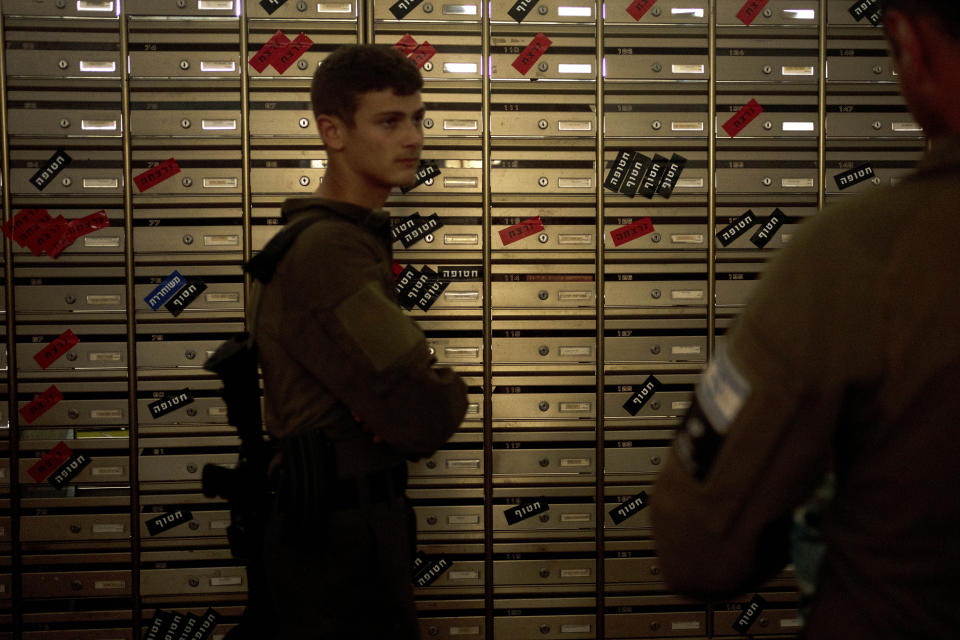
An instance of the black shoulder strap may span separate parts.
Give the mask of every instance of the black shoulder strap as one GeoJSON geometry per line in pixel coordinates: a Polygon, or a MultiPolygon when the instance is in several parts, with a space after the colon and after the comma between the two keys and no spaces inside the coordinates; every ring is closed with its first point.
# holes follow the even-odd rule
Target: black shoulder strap
{"type": "Polygon", "coordinates": [[[265,245],[264,249],[243,265],[243,270],[248,273],[254,278],[265,284],[271,281],[278,264],[285,254],[302,231],[323,218],[324,216],[312,215],[300,220],[280,231],[265,245]]]}

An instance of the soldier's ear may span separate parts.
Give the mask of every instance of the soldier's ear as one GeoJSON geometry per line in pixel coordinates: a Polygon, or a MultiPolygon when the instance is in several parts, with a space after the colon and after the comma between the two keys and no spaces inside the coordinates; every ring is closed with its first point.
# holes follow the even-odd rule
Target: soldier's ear
{"type": "Polygon", "coordinates": [[[332,115],[321,114],[316,116],[317,128],[325,147],[330,150],[335,151],[341,151],[345,145],[345,140],[344,133],[346,129],[346,124],[339,117],[332,115]]]}

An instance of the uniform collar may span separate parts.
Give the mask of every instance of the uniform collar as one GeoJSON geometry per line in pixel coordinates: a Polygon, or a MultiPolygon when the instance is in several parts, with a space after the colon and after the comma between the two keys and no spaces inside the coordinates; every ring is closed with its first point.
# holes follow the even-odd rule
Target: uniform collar
{"type": "Polygon", "coordinates": [[[288,198],[281,207],[281,223],[286,224],[299,215],[319,208],[327,210],[338,216],[348,220],[375,234],[380,234],[385,232],[389,225],[389,213],[383,209],[371,209],[350,203],[313,196],[302,198],[288,198]]]}

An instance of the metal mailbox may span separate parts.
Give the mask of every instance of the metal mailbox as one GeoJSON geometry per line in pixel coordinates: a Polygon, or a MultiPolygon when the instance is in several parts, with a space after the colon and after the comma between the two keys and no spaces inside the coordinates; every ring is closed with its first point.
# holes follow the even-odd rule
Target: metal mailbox
{"type": "Polygon", "coordinates": [[[593,589],[596,582],[597,559],[593,558],[576,558],[554,557],[545,554],[535,559],[525,559],[493,560],[493,577],[495,589],[505,587],[520,587],[524,589],[543,590],[547,591],[561,587],[574,587],[593,589]]]}
{"type": "Polygon", "coordinates": [[[191,520],[155,534],[150,533],[147,522],[161,516],[163,512],[146,512],[140,514],[140,521],[141,543],[156,540],[158,545],[168,544],[172,539],[189,539],[196,543],[198,538],[226,538],[231,519],[229,510],[222,508],[195,508],[199,505],[186,505],[191,514],[191,520]]]}
{"type": "Polygon", "coordinates": [[[718,149],[716,167],[716,193],[729,194],[758,193],[817,194],[819,175],[816,150],[738,150],[718,149]]]}
{"type": "Polygon", "coordinates": [[[551,311],[590,310],[596,308],[595,266],[591,264],[577,265],[541,264],[533,265],[493,265],[491,292],[493,312],[519,310],[547,310],[551,311]]]}
{"type": "Polygon", "coordinates": [[[287,196],[294,194],[312,194],[321,182],[327,161],[325,151],[321,151],[319,143],[306,148],[255,148],[251,150],[250,163],[250,187],[253,194],[275,194],[287,196]]]}
{"type": "Polygon", "coordinates": [[[455,368],[458,366],[483,364],[482,336],[457,338],[437,337],[427,336],[428,353],[437,359],[437,364],[441,366],[451,366],[455,368]]]}
{"type": "MultiPolygon", "coordinates": [[[[468,267],[468,272],[463,278],[449,281],[448,285],[426,312],[416,306],[407,313],[420,320],[425,314],[438,315],[450,314],[459,317],[475,316],[482,308],[483,302],[483,276],[469,265],[464,265],[468,267]]],[[[430,263],[426,264],[417,261],[405,263],[421,272],[426,266],[438,273],[446,266],[438,263],[430,263]]],[[[473,358],[476,341],[471,341],[460,346],[466,350],[449,353],[450,357],[455,353],[468,358],[473,358]]],[[[397,256],[398,261],[403,265],[403,256],[397,256]]]]}
{"type": "Polygon", "coordinates": [[[240,0],[162,0],[158,2],[154,0],[124,0],[124,14],[132,16],[161,16],[170,18],[203,16],[208,17],[221,17],[234,18],[240,15],[240,0]]]}
{"type": "Polygon", "coordinates": [[[745,4],[744,0],[717,0],[717,20],[719,25],[743,28],[750,27],[755,29],[767,26],[802,26],[815,27],[819,26],[820,21],[818,0],[771,0],[755,15],[747,17],[748,24],[738,17],[745,4]]]}
{"type": "Polygon", "coordinates": [[[102,319],[123,320],[126,308],[125,281],[122,268],[77,268],[65,273],[60,269],[46,267],[30,268],[25,267],[18,270],[18,277],[15,281],[16,313],[32,320],[97,320],[102,319]]]}
{"type": "Polygon", "coordinates": [[[578,422],[592,423],[596,416],[596,388],[593,376],[540,375],[535,377],[525,376],[500,376],[494,378],[494,387],[491,394],[492,416],[495,428],[507,428],[515,424],[535,426],[534,421],[545,421],[565,426],[578,422]]]}
{"type": "Polygon", "coordinates": [[[176,87],[140,84],[131,92],[130,105],[130,131],[135,138],[160,136],[166,138],[239,138],[242,129],[240,88],[236,86],[211,87],[211,83],[193,83],[180,81],[176,87]]]}
{"type": "MultiPolygon", "coordinates": [[[[677,420],[686,414],[691,405],[694,384],[698,378],[697,374],[677,373],[668,370],[651,372],[646,371],[633,374],[608,375],[606,379],[605,396],[605,414],[608,419],[648,419],[652,418],[677,420]],[[652,375],[659,383],[659,387],[654,386],[649,395],[646,394],[648,381],[652,375]],[[629,412],[625,406],[628,402],[632,403],[629,412]]],[[[618,468],[609,456],[607,473],[618,473],[618,468]]]]}
{"type": "Polygon", "coordinates": [[[545,90],[536,92],[510,93],[493,92],[491,96],[490,119],[490,131],[492,136],[514,137],[578,137],[595,138],[597,125],[596,98],[594,91],[554,91],[545,90]]]}
{"type": "Polygon", "coordinates": [[[762,275],[764,264],[760,263],[739,264],[735,263],[718,263],[716,269],[715,304],[718,308],[723,307],[742,308],[747,304],[762,275]]]}
{"type": "MultiPolygon", "coordinates": [[[[177,203],[182,210],[186,208],[209,215],[188,219],[174,219],[152,218],[136,220],[134,224],[134,252],[138,258],[156,258],[165,256],[174,261],[187,260],[236,260],[242,256],[243,242],[243,229],[240,221],[228,218],[230,210],[199,206],[195,207],[177,203]],[[218,219],[218,213],[224,217],[218,219]]],[[[217,298],[208,302],[233,304],[242,303],[242,299],[236,300],[232,290],[229,298],[217,298]]],[[[143,298],[154,288],[144,285],[144,292],[137,290],[138,306],[145,309],[143,298]]],[[[172,268],[167,268],[163,276],[169,275],[172,268]]],[[[185,276],[184,267],[177,270],[185,276]]],[[[161,269],[152,276],[159,277],[161,269]]],[[[238,266],[233,272],[239,273],[238,266]]]]}
{"type": "Polygon", "coordinates": [[[815,140],[819,133],[818,96],[811,94],[782,95],[753,93],[749,95],[720,93],[717,97],[716,138],[721,139],[729,139],[729,135],[721,126],[753,98],[763,107],[763,112],[735,135],[737,140],[751,138],[802,138],[815,140]]]}
{"type": "Polygon", "coordinates": [[[217,78],[240,77],[242,61],[239,54],[240,35],[237,21],[194,23],[196,22],[171,20],[167,21],[131,21],[129,33],[129,74],[135,78],[217,78]]]}
{"type": "Polygon", "coordinates": [[[259,78],[267,78],[274,79],[279,77],[303,79],[310,79],[323,60],[337,47],[344,44],[356,44],[358,40],[355,25],[349,23],[344,25],[324,23],[280,22],[272,21],[250,21],[247,72],[252,82],[259,78]],[[277,31],[281,31],[289,40],[294,40],[302,33],[312,41],[309,48],[302,52],[296,60],[281,60],[282,65],[291,64],[288,68],[278,71],[277,67],[271,64],[260,70],[251,65],[251,61],[257,52],[261,50],[277,31]]]}
{"type": "Polygon", "coordinates": [[[320,19],[331,22],[343,22],[357,24],[357,2],[351,1],[329,0],[298,0],[294,2],[270,2],[265,5],[258,0],[246,0],[245,14],[251,18],[294,19],[320,19]]]}
{"type": "Polygon", "coordinates": [[[59,402],[30,424],[31,427],[65,426],[76,427],[125,427],[129,424],[127,399],[112,393],[98,393],[96,398],[89,398],[84,395],[65,391],[63,400],[59,402]]]}
{"type": "Polygon", "coordinates": [[[22,634],[23,640],[134,640],[133,630],[129,628],[119,627],[117,628],[94,628],[63,630],[27,631],[22,634]]]}
{"type": "Polygon", "coordinates": [[[533,442],[527,441],[500,442],[494,444],[492,469],[493,483],[501,485],[571,483],[591,483],[595,481],[596,471],[596,451],[594,442],[571,441],[566,434],[537,433],[538,440],[533,442]]]}
{"type": "Polygon", "coordinates": [[[846,95],[827,95],[825,130],[827,140],[854,139],[878,139],[885,138],[908,139],[921,139],[924,135],[923,130],[913,117],[899,93],[886,92],[874,94],[846,95]]]}
{"type": "MultiPolygon", "coordinates": [[[[155,311],[146,303],[152,291],[170,276],[172,267],[137,267],[134,289],[136,293],[135,307],[138,320],[174,320],[180,323],[186,323],[200,319],[219,319],[242,320],[244,305],[244,286],[242,272],[239,266],[211,265],[201,268],[186,266],[177,266],[176,270],[186,282],[199,280],[207,287],[175,318],[163,308],[155,311]]],[[[228,234],[227,239],[235,237],[228,234]]],[[[210,236],[203,236],[205,241],[210,236]]]]}
{"type": "Polygon", "coordinates": [[[868,83],[872,84],[895,83],[899,81],[892,61],[889,57],[885,40],[881,36],[874,39],[831,39],[826,54],[826,81],[828,86],[838,83],[868,83]]]}
{"type": "Polygon", "coordinates": [[[606,635],[609,639],[683,637],[705,637],[707,627],[707,614],[703,609],[687,611],[671,611],[624,613],[604,613],[606,635]]]}
{"type": "MultiPolygon", "coordinates": [[[[708,192],[708,154],[706,149],[701,149],[699,143],[686,140],[668,140],[656,144],[632,145],[626,148],[610,146],[606,147],[604,154],[604,176],[610,172],[620,150],[637,151],[652,159],[657,153],[669,158],[675,153],[685,159],[686,163],[675,185],[671,198],[682,196],[705,196],[708,192]]],[[[625,194],[614,193],[605,188],[606,201],[621,204],[634,201],[645,213],[649,209],[643,205],[653,199],[656,203],[665,202],[664,197],[656,193],[651,199],[635,196],[631,198],[625,194]]]]}
{"type": "MultiPolygon", "coordinates": [[[[91,146],[92,141],[71,140],[68,144],[63,143],[57,144],[47,140],[37,141],[21,138],[11,142],[10,190],[14,195],[37,196],[42,192],[44,196],[113,196],[122,195],[124,186],[122,151],[118,145],[116,149],[95,148],[91,146]],[[63,149],[71,159],[59,172],[40,189],[30,179],[39,169],[48,167],[59,149],[63,149]]],[[[111,140],[110,145],[120,142],[111,140]]]]}
{"type": "MultiPolygon", "coordinates": [[[[652,541],[638,541],[632,543],[629,550],[608,551],[604,561],[605,588],[609,591],[618,592],[647,589],[666,590],[661,573],[660,564],[654,553],[652,541]]],[[[630,518],[638,518],[639,514],[630,518]]]]}
{"type": "Polygon", "coordinates": [[[627,309],[645,309],[649,313],[669,309],[675,312],[684,311],[705,313],[707,301],[706,264],[693,264],[651,265],[608,262],[606,266],[604,310],[609,314],[618,314],[627,309]]]}
{"type": "Polygon", "coordinates": [[[5,16],[72,17],[99,18],[107,20],[115,20],[119,14],[119,2],[115,0],[73,0],[69,2],[52,0],[2,0],[2,12],[5,16]]]}
{"type": "MultiPolygon", "coordinates": [[[[605,464],[604,475],[608,482],[621,481],[651,481],[660,471],[666,462],[670,449],[670,440],[659,439],[657,440],[620,440],[608,442],[605,448],[605,464]]],[[[666,433],[660,432],[655,432],[651,435],[662,437],[666,433]]],[[[627,497],[617,503],[625,502],[627,497]]]]}
{"type": "Polygon", "coordinates": [[[428,139],[458,137],[477,138],[482,135],[485,121],[482,112],[482,97],[473,81],[458,82],[450,81],[442,83],[432,83],[423,88],[422,96],[426,109],[423,125],[424,136],[428,139]]]}
{"type": "MultiPolygon", "coordinates": [[[[180,168],[179,172],[163,179],[148,187],[150,197],[166,195],[210,195],[214,196],[239,195],[242,191],[243,174],[240,149],[204,148],[200,146],[200,141],[196,141],[190,148],[178,148],[147,146],[141,145],[132,151],[132,176],[135,181],[138,176],[147,174],[156,166],[172,157],[180,168]]],[[[134,198],[140,200],[144,198],[144,193],[139,186],[134,185],[134,198]]],[[[215,141],[203,140],[208,144],[215,141]]]]}
{"type": "Polygon", "coordinates": [[[521,149],[494,148],[491,152],[491,192],[499,194],[566,194],[575,195],[596,193],[596,152],[581,147],[565,149],[561,159],[545,148],[521,149]]]}
{"type": "MultiPolygon", "coordinates": [[[[596,329],[547,329],[541,331],[531,330],[495,330],[491,347],[493,364],[561,366],[567,364],[588,364],[596,362],[596,329]]],[[[537,324],[548,325],[548,321],[537,324]]]]}
{"type": "Polygon", "coordinates": [[[146,597],[175,595],[188,598],[192,595],[223,595],[243,593],[247,590],[247,580],[245,568],[238,566],[205,566],[165,569],[144,568],[140,573],[140,587],[142,596],[146,597]]]}
{"type": "MultiPolygon", "coordinates": [[[[845,0],[827,0],[826,8],[827,14],[827,25],[831,27],[861,27],[867,29],[873,28],[879,30],[879,26],[875,27],[869,20],[864,17],[858,21],[850,12],[851,7],[856,3],[845,0]]],[[[866,2],[862,4],[870,4],[866,2]]]]}
{"type": "MultiPolygon", "coordinates": [[[[123,223],[124,213],[122,207],[109,202],[98,200],[89,204],[81,200],[77,202],[64,202],[58,201],[52,206],[45,207],[52,218],[62,216],[69,220],[79,219],[98,211],[103,211],[110,221],[110,226],[89,233],[77,239],[55,259],[55,263],[70,263],[78,265],[91,260],[117,262],[123,259],[125,231],[123,223]]],[[[35,257],[28,248],[14,244],[12,248],[16,265],[49,265],[53,259],[45,253],[35,257]]],[[[47,201],[35,203],[21,198],[12,209],[36,208],[37,204],[47,204],[47,201]]]]}
{"type": "Polygon", "coordinates": [[[824,165],[825,193],[832,196],[863,193],[880,186],[892,186],[915,171],[916,163],[923,157],[924,151],[922,146],[904,146],[897,150],[882,149],[874,150],[861,144],[850,148],[833,147],[827,150],[824,165]],[[875,176],[859,183],[841,188],[837,183],[836,176],[869,163],[875,176]]]}
{"type": "Polygon", "coordinates": [[[139,481],[141,486],[148,485],[161,486],[172,489],[176,486],[193,489],[200,489],[202,470],[205,464],[217,464],[229,467],[235,466],[237,462],[237,453],[182,453],[178,454],[164,453],[157,455],[148,455],[149,450],[145,450],[140,456],[139,481]]]}
{"type": "Polygon", "coordinates": [[[505,23],[515,24],[519,22],[523,24],[594,23],[597,18],[597,2],[593,0],[541,0],[534,2],[521,3],[516,0],[491,0],[490,5],[490,22],[495,23],[505,23]]]}
{"type": "MultiPolygon", "coordinates": [[[[82,485],[110,483],[124,483],[129,481],[129,458],[117,456],[102,456],[91,452],[90,457],[91,461],[86,467],[70,480],[70,484],[78,484],[82,485]]],[[[19,480],[21,485],[28,486],[37,484],[27,470],[37,461],[31,458],[20,458],[19,480]]]]}
{"type": "Polygon", "coordinates": [[[482,538],[484,529],[484,507],[481,489],[429,489],[411,488],[407,493],[412,502],[417,525],[417,538],[420,543],[431,541],[458,540],[482,538]]]}
{"type": "Polygon", "coordinates": [[[121,325],[96,325],[78,324],[71,327],[60,325],[29,325],[17,327],[17,362],[18,374],[26,378],[47,378],[73,375],[96,376],[118,376],[127,377],[127,345],[125,327],[121,325]],[[33,357],[69,329],[79,339],[79,343],[73,346],[64,354],[43,366],[33,357]]]}
{"type": "Polygon", "coordinates": [[[708,0],[659,0],[638,19],[626,11],[636,0],[604,0],[604,25],[628,24],[676,26],[677,25],[695,25],[704,27],[708,24],[710,8],[708,0]]]}
{"type": "Polygon", "coordinates": [[[495,540],[549,539],[562,538],[594,539],[596,532],[596,505],[593,486],[587,487],[540,487],[536,488],[502,487],[494,489],[492,528],[495,540]],[[543,511],[510,524],[506,515],[522,507],[537,507],[537,502],[543,511]]]}
{"type": "MultiPolygon", "coordinates": [[[[85,78],[109,78],[119,80],[123,71],[120,55],[120,35],[117,23],[112,21],[85,21],[83,30],[65,31],[54,27],[49,20],[10,19],[5,21],[5,37],[7,41],[6,61],[9,77],[52,79],[85,78]]],[[[4,5],[5,12],[9,0],[4,5]]]]}
{"type": "Polygon", "coordinates": [[[775,83],[786,85],[817,85],[819,78],[819,45],[815,34],[793,38],[783,33],[776,39],[717,38],[717,82],[752,82],[775,83]]]}
{"type": "Polygon", "coordinates": [[[20,519],[20,539],[25,543],[56,542],[85,542],[129,540],[131,536],[130,529],[130,515],[125,513],[111,513],[91,514],[77,513],[75,514],[49,515],[22,515],[20,519]]]}
{"type": "Polygon", "coordinates": [[[453,25],[435,26],[422,24],[415,25],[390,26],[376,32],[374,39],[375,44],[393,45],[400,41],[407,33],[420,45],[427,41],[437,52],[420,67],[423,78],[428,83],[433,80],[480,80],[483,76],[481,37],[478,29],[467,29],[467,25],[453,25]]]}
{"type": "Polygon", "coordinates": [[[216,323],[147,325],[143,324],[138,326],[137,346],[137,357],[138,373],[164,377],[179,376],[189,373],[193,378],[199,374],[208,377],[202,367],[205,361],[225,339],[234,333],[242,330],[242,323],[216,323]]]}
{"type": "MultiPolygon", "coordinates": [[[[547,47],[544,41],[536,41],[538,30],[528,28],[523,31],[512,29],[508,32],[504,31],[490,37],[490,78],[495,81],[502,80],[561,80],[594,81],[599,73],[594,34],[563,27],[552,27],[546,35],[551,43],[547,47]],[[518,62],[519,70],[514,64],[528,47],[540,42],[542,53],[525,72],[523,61],[518,62]]],[[[526,57],[532,58],[529,52],[526,57]]]]}
{"type": "Polygon", "coordinates": [[[732,241],[725,247],[718,242],[717,251],[721,253],[741,252],[746,251],[753,253],[788,245],[798,230],[799,225],[807,218],[817,214],[817,208],[813,206],[791,205],[781,203],[768,205],[758,203],[749,207],[743,206],[739,207],[718,205],[716,211],[716,217],[717,223],[714,229],[715,235],[719,235],[739,217],[749,211],[754,211],[757,224],[732,241]],[[761,228],[764,221],[775,209],[779,209],[785,215],[786,221],[772,236],[762,249],[749,240],[755,231],[761,228]]]}
{"type": "Polygon", "coordinates": [[[550,615],[522,615],[494,616],[494,633],[496,638],[507,640],[520,640],[533,637],[554,639],[559,638],[584,639],[596,639],[596,614],[590,613],[567,613],[558,611],[550,615]]]}
{"type": "Polygon", "coordinates": [[[478,194],[482,192],[482,150],[466,146],[451,148],[449,144],[442,148],[428,147],[423,150],[420,160],[434,165],[439,169],[440,175],[428,179],[423,183],[414,187],[411,191],[416,197],[422,194],[442,194],[446,195],[463,194],[478,194]]]}
{"type": "Polygon", "coordinates": [[[22,576],[22,595],[26,598],[58,598],[128,596],[132,593],[131,581],[132,575],[130,570],[118,570],[54,572],[37,573],[25,572],[22,576]]]}
{"type": "Polygon", "coordinates": [[[669,33],[660,28],[638,28],[627,35],[611,35],[604,40],[604,60],[605,76],[608,80],[683,81],[695,80],[706,81],[709,77],[709,60],[706,34],[698,29],[669,33]]]}
{"type": "Polygon", "coordinates": [[[626,87],[608,85],[604,95],[604,133],[606,138],[705,138],[708,134],[708,96],[699,89],[672,87],[668,91],[656,92],[638,86],[626,87]]]}
{"type": "Polygon", "coordinates": [[[449,564],[448,568],[426,587],[415,586],[414,591],[415,598],[419,600],[426,597],[434,596],[449,597],[455,595],[478,595],[482,594],[485,582],[483,554],[458,554],[459,557],[449,554],[443,554],[449,564]]]}
{"type": "MultiPolygon", "coordinates": [[[[199,389],[195,384],[188,387],[193,398],[192,402],[176,410],[158,417],[154,417],[148,406],[169,393],[173,393],[173,389],[166,393],[157,391],[157,397],[145,395],[137,399],[138,413],[138,423],[142,426],[163,426],[228,424],[226,406],[219,392],[206,389],[199,389]]],[[[181,383],[177,382],[170,386],[177,386],[181,383]]],[[[184,387],[189,383],[183,382],[184,387]]]]}
{"type": "Polygon", "coordinates": [[[596,246],[596,206],[584,206],[587,202],[546,202],[538,198],[532,198],[527,206],[504,206],[494,203],[491,207],[491,240],[494,251],[511,253],[536,251],[540,254],[556,251],[567,255],[572,252],[593,253],[596,246]],[[543,227],[542,231],[517,239],[507,230],[530,218],[538,218],[543,227]]]}
{"type": "Polygon", "coordinates": [[[309,88],[298,81],[274,80],[270,82],[269,87],[251,87],[249,96],[250,138],[253,145],[264,144],[261,138],[284,137],[308,137],[315,141],[318,149],[321,143],[315,123],[310,100],[309,88]]]}
{"type": "MultiPolygon", "coordinates": [[[[768,598],[772,598],[771,594],[762,593],[768,604],[757,617],[750,628],[750,636],[762,636],[788,634],[792,636],[799,633],[805,625],[796,602],[792,606],[777,602],[774,606],[768,598]]],[[[734,625],[743,613],[743,608],[749,601],[730,603],[730,609],[720,609],[718,604],[713,610],[712,617],[715,636],[735,636],[739,634],[734,625]]]]}
{"type": "Polygon", "coordinates": [[[8,92],[8,129],[11,136],[96,137],[118,137],[122,136],[121,97],[119,88],[95,83],[73,81],[68,84],[59,85],[57,89],[36,90],[32,88],[11,88],[8,92]]]}
{"type": "Polygon", "coordinates": [[[459,615],[455,617],[439,616],[435,617],[423,615],[423,611],[418,613],[421,635],[447,640],[454,637],[478,640],[485,638],[485,619],[481,616],[463,616],[459,615]]]}
{"type": "MultiPolygon", "coordinates": [[[[479,253],[483,248],[482,225],[482,208],[470,203],[439,203],[426,200],[421,202],[406,201],[396,206],[388,205],[393,225],[398,227],[415,214],[420,214],[421,221],[435,213],[443,226],[422,237],[406,250],[400,236],[393,243],[394,256],[402,262],[405,255],[422,252],[468,252],[479,253]]],[[[482,267],[463,264],[466,270],[455,273],[458,278],[482,278],[482,267]]]]}
{"type": "Polygon", "coordinates": [[[449,443],[442,449],[430,456],[416,461],[407,463],[409,477],[412,484],[423,484],[447,482],[459,484],[466,481],[482,482],[484,467],[484,457],[481,444],[475,441],[465,442],[458,441],[455,446],[449,443]]]}
{"type": "Polygon", "coordinates": [[[605,325],[605,363],[609,365],[616,364],[663,364],[704,363],[707,358],[707,340],[706,323],[700,319],[665,319],[635,320],[606,320],[605,325]]]}
{"type": "Polygon", "coordinates": [[[697,212],[693,209],[656,209],[650,210],[646,207],[629,210],[625,209],[619,210],[611,207],[606,210],[607,215],[614,214],[621,215],[639,211],[642,215],[634,217],[608,217],[604,229],[604,240],[605,250],[614,254],[629,251],[670,251],[691,252],[699,256],[707,249],[708,239],[705,218],[698,215],[689,215],[697,212]],[[611,233],[633,223],[640,219],[649,217],[654,231],[616,246],[611,233]],[[655,215],[659,213],[678,214],[674,217],[652,217],[650,213],[655,215]]]}
{"type": "Polygon", "coordinates": [[[480,21],[482,14],[482,3],[478,0],[441,0],[423,3],[407,2],[406,5],[415,5],[399,17],[390,10],[400,4],[397,0],[374,0],[373,5],[374,19],[378,22],[395,22],[399,20],[403,22],[423,21],[456,23],[480,21]]]}

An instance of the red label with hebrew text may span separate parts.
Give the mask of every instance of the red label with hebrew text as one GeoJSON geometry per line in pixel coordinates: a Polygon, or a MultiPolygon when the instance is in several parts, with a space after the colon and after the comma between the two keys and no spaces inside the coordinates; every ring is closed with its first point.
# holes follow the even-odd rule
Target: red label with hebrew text
{"type": "Polygon", "coordinates": [[[295,39],[286,46],[276,51],[270,61],[270,64],[276,69],[278,73],[282,74],[313,45],[313,41],[302,31],[295,39]]]}
{"type": "Polygon", "coordinates": [[[48,389],[34,397],[32,401],[20,409],[19,413],[26,423],[29,425],[64,398],[62,394],[55,385],[51,385],[48,389]]]}
{"type": "Polygon", "coordinates": [[[70,458],[73,452],[64,442],[60,442],[54,448],[49,451],[27,470],[36,483],[43,482],[46,478],[60,467],[65,462],[70,458]]]}
{"type": "Polygon", "coordinates": [[[654,4],[655,4],[656,0],[635,0],[627,7],[626,11],[636,20],[639,21],[654,4]]]}
{"type": "Polygon", "coordinates": [[[749,26],[770,0],[748,0],[736,15],[740,21],[749,26]]]}
{"type": "Polygon", "coordinates": [[[545,229],[539,216],[536,217],[525,220],[515,225],[506,228],[499,231],[502,243],[505,246],[539,232],[545,229]]]}
{"type": "Polygon", "coordinates": [[[51,364],[68,351],[74,346],[79,343],[79,339],[71,329],[67,329],[64,333],[47,345],[39,352],[34,355],[34,359],[44,371],[51,364]]]}
{"type": "Polygon", "coordinates": [[[140,192],[143,192],[162,182],[180,172],[180,168],[175,159],[171,158],[162,162],[138,175],[132,177],[140,192]]]}
{"type": "Polygon", "coordinates": [[[283,34],[281,30],[277,30],[273,36],[262,46],[249,62],[250,66],[261,73],[271,64],[271,61],[276,54],[290,44],[290,40],[283,34]]]}
{"type": "Polygon", "coordinates": [[[525,75],[536,62],[546,51],[553,42],[542,33],[538,33],[531,42],[511,64],[519,73],[525,75]]]}
{"type": "Polygon", "coordinates": [[[741,108],[735,115],[722,125],[723,128],[731,138],[738,134],[763,111],[763,107],[753,98],[748,103],[741,108]]]}
{"type": "Polygon", "coordinates": [[[654,227],[650,218],[646,217],[637,220],[625,226],[613,230],[609,233],[615,246],[619,246],[626,243],[648,234],[654,231],[654,227]]]}

